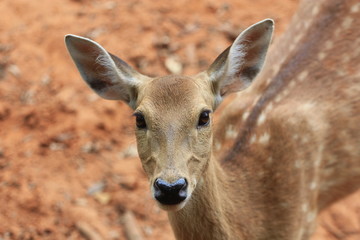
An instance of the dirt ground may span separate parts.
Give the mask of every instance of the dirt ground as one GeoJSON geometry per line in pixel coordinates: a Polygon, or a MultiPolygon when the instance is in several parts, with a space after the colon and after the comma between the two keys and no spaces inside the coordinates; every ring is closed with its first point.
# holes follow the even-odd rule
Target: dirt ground
{"type": "MultiPolygon", "coordinates": [[[[276,21],[276,37],[284,31],[298,4],[297,0],[272,1],[268,0],[229,0],[225,1],[207,0],[196,1],[184,0],[173,1],[159,0],[154,1],[66,0],[38,1],[17,0],[0,0],[0,239],[125,239],[123,214],[129,211],[133,213],[145,239],[169,240],[174,239],[165,213],[156,206],[150,195],[148,183],[138,159],[133,132],[133,120],[130,109],[124,103],[102,100],[89,90],[81,79],[64,46],[63,37],[68,33],[89,37],[101,43],[106,49],[122,58],[144,74],[151,75],[162,75],[172,73],[191,74],[205,69],[241,30],[257,21],[270,17],[276,21]]],[[[337,239],[355,240],[360,238],[360,193],[356,193],[322,213],[314,240],[337,239]]]]}

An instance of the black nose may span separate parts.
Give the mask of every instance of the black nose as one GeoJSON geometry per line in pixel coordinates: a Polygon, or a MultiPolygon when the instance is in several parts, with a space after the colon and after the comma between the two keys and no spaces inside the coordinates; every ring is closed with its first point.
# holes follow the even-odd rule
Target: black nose
{"type": "Polygon", "coordinates": [[[172,183],[168,183],[168,182],[159,178],[155,181],[154,185],[155,193],[155,198],[161,203],[165,205],[172,205],[177,204],[181,202],[186,199],[187,195],[187,181],[183,178],[181,178],[176,181],[172,183]]]}

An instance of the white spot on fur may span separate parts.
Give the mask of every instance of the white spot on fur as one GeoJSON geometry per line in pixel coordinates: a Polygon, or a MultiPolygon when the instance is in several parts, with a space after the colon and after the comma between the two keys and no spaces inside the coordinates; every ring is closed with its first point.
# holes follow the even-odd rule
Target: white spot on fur
{"type": "Polygon", "coordinates": [[[295,43],[292,43],[289,48],[290,53],[291,52],[295,49],[296,45],[295,43]]]}
{"type": "Polygon", "coordinates": [[[282,93],[280,93],[282,96],[282,98],[286,97],[289,93],[290,91],[290,89],[286,88],[285,88],[282,93]]]}
{"type": "Polygon", "coordinates": [[[318,55],[318,60],[320,60],[320,61],[324,59],[326,57],[326,53],[324,52],[320,52],[318,55]]]}
{"type": "Polygon", "coordinates": [[[307,215],[307,222],[309,222],[309,223],[314,221],[316,217],[316,215],[317,215],[315,211],[311,211],[313,212],[309,212],[307,215]]]}
{"type": "Polygon", "coordinates": [[[309,187],[312,191],[313,190],[317,188],[317,183],[318,182],[314,181],[310,183],[309,187]]]}
{"type": "Polygon", "coordinates": [[[342,28],[337,28],[334,33],[335,37],[338,37],[342,31],[342,28]]]}
{"type": "Polygon", "coordinates": [[[310,140],[305,136],[301,139],[302,143],[306,143],[310,140]]]}
{"type": "Polygon", "coordinates": [[[289,208],[289,203],[285,202],[282,202],[280,205],[281,207],[287,209],[285,208],[289,208]]]}
{"type": "Polygon", "coordinates": [[[288,86],[289,89],[292,89],[296,84],[296,82],[295,81],[291,81],[288,86]]]}
{"type": "Polygon", "coordinates": [[[301,207],[301,209],[303,212],[307,212],[308,210],[308,204],[307,203],[303,203],[301,207]]]}
{"type": "Polygon", "coordinates": [[[333,48],[334,44],[332,40],[327,40],[324,45],[326,50],[330,50],[329,49],[333,48]]]}
{"type": "Polygon", "coordinates": [[[215,150],[218,151],[222,148],[222,144],[218,141],[216,141],[215,144],[215,150]]]}
{"type": "Polygon", "coordinates": [[[268,157],[266,161],[267,161],[268,164],[271,164],[273,162],[273,158],[271,157],[272,156],[268,157]]]}
{"type": "Polygon", "coordinates": [[[358,3],[354,4],[351,8],[351,13],[355,13],[359,12],[360,8],[360,3],[358,3]]]}
{"type": "Polygon", "coordinates": [[[250,140],[250,144],[252,144],[256,141],[257,137],[255,133],[254,135],[251,136],[250,140]]]}
{"type": "Polygon", "coordinates": [[[293,44],[297,45],[302,36],[301,34],[297,34],[294,39],[293,42],[293,44]]]}
{"type": "Polygon", "coordinates": [[[305,112],[310,111],[314,109],[316,104],[314,103],[316,102],[309,101],[307,102],[306,102],[300,105],[299,108],[300,109],[305,112]]]}
{"type": "Polygon", "coordinates": [[[349,63],[351,59],[350,55],[346,55],[348,54],[342,56],[342,63],[345,64],[349,63]]]}
{"type": "Polygon", "coordinates": [[[232,139],[236,138],[237,134],[237,132],[234,126],[233,125],[229,125],[226,130],[225,137],[227,139],[232,139]]]}
{"type": "Polygon", "coordinates": [[[255,106],[260,98],[260,95],[258,95],[254,100],[252,106],[255,106]]]}
{"type": "Polygon", "coordinates": [[[276,64],[278,65],[273,66],[272,70],[273,70],[274,75],[275,75],[279,72],[280,66],[280,64],[276,64]]]}
{"type": "Polygon", "coordinates": [[[243,121],[246,121],[249,115],[249,112],[247,111],[243,113],[242,118],[243,121]]]}
{"type": "Polygon", "coordinates": [[[294,168],[300,169],[302,164],[303,163],[299,160],[296,160],[294,166],[296,167],[294,168]]]}
{"type": "Polygon", "coordinates": [[[300,82],[304,81],[307,77],[308,76],[308,72],[309,71],[305,70],[299,74],[298,79],[300,82]]]}
{"type": "Polygon", "coordinates": [[[347,17],[343,20],[342,25],[342,27],[345,29],[349,28],[351,26],[353,22],[353,18],[349,17],[347,17]]]}
{"type": "Polygon", "coordinates": [[[314,16],[318,14],[319,12],[319,6],[315,6],[312,10],[312,15],[314,16]]]}
{"type": "Polygon", "coordinates": [[[322,144],[320,145],[319,145],[317,154],[317,158],[316,158],[314,163],[315,167],[319,167],[321,165],[323,157],[324,145],[322,144]]]}
{"type": "Polygon", "coordinates": [[[266,131],[264,134],[260,136],[258,141],[259,141],[260,144],[264,144],[264,145],[269,143],[270,137],[270,136],[266,131]]]}
{"type": "Polygon", "coordinates": [[[281,101],[282,99],[282,97],[279,93],[274,100],[275,103],[277,103],[281,101]]]}
{"type": "Polygon", "coordinates": [[[346,71],[340,69],[339,68],[336,72],[339,77],[343,77],[347,75],[346,71]]]}
{"type": "Polygon", "coordinates": [[[272,79],[273,78],[268,77],[270,78],[267,78],[266,83],[265,81],[266,85],[269,85],[272,79]]]}
{"type": "Polygon", "coordinates": [[[266,107],[264,111],[267,113],[271,112],[273,108],[273,104],[271,101],[266,107]]]}
{"type": "Polygon", "coordinates": [[[305,227],[300,227],[298,231],[300,231],[298,233],[298,237],[296,239],[300,240],[303,239],[305,231],[305,227]]]}
{"type": "Polygon", "coordinates": [[[257,125],[261,125],[265,122],[266,118],[266,114],[263,112],[262,112],[259,117],[257,123],[257,125]]]}

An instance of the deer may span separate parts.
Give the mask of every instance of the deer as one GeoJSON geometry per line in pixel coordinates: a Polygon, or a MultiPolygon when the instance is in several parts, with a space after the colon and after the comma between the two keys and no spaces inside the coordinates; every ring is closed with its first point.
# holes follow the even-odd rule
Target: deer
{"type": "Polygon", "coordinates": [[[304,240],[310,238],[315,228],[318,213],[336,201],[360,188],[360,5],[357,0],[338,1],[334,0],[303,0],[288,29],[269,49],[274,27],[273,19],[265,19],[245,29],[226,50],[219,55],[209,68],[193,76],[172,75],[159,77],[149,77],[142,74],[92,40],[71,34],[65,36],[66,47],[81,76],[90,88],[102,98],[123,101],[134,110],[138,154],[150,185],[151,195],[160,208],[166,211],[176,239],[213,240],[279,239],[304,240]],[[218,116],[213,115],[216,109],[221,109],[218,116]],[[226,106],[219,105],[224,101],[226,106]]]}

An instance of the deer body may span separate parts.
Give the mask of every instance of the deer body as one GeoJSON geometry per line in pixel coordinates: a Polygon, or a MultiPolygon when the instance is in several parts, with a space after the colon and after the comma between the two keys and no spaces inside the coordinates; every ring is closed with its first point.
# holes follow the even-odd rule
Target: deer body
{"type": "MultiPolygon", "coordinates": [[[[268,209],[268,229],[282,229],[281,225],[288,227],[290,232],[299,234],[284,239],[308,239],[314,229],[317,213],[335,201],[355,191],[360,188],[360,3],[356,1],[308,1],[302,2],[286,33],[280,38],[270,51],[265,67],[251,87],[240,93],[222,110],[218,123],[226,122],[226,125],[218,124],[214,146],[222,149],[216,155],[220,156],[223,167],[247,173],[247,181],[255,191],[251,203],[268,209]]],[[[283,239],[278,235],[271,239],[283,239]]]]}
{"type": "Polygon", "coordinates": [[[265,20],[248,28],[234,41],[233,45],[224,51],[207,70],[194,76],[170,76],[150,78],[141,74],[91,40],[71,35],[66,36],[67,47],[83,78],[92,89],[104,98],[124,101],[134,108],[137,128],[136,133],[139,155],[150,182],[152,194],[161,208],[168,211],[169,219],[177,239],[241,239],[308,239],[314,229],[317,213],[336,200],[360,188],[360,44],[360,7],[358,1],[317,1],[305,0],[291,25],[295,26],[300,19],[309,19],[301,25],[291,28],[273,48],[264,69],[251,86],[247,88],[262,67],[271,36],[273,25],[272,20],[265,20]],[[221,111],[219,128],[214,135],[212,129],[213,113],[227,94],[246,89],[221,111]]]}

